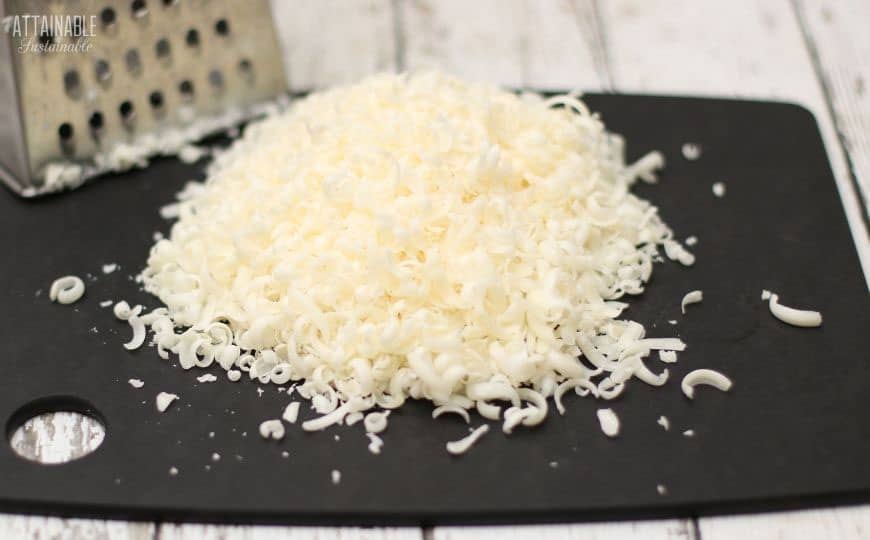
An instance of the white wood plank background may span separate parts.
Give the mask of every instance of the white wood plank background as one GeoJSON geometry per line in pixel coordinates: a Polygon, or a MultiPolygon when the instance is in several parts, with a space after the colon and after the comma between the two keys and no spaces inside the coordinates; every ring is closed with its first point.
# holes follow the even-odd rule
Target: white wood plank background
{"type": "MultiPolygon", "coordinates": [[[[471,79],[534,88],[724,96],[786,100],[802,104],[816,114],[869,284],[870,242],[866,226],[870,197],[870,8],[868,0],[459,0],[272,0],[292,89],[304,90],[350,81],[376,71],[437,66],[471,79]]],[[[182,525],[0,515],[0,538],[78,539],[228,539],[307,538],[359,540],[572,539],[636,538],[647,539],[723,539],[814,538],[853,539],[870,537],[869,505],[816,510],[710,518],[520,527],[443,527],[428,529],[262,527],[182,525]]],[[[34,423],[12,442],[22,453],[47,459],[66,458],[98,443],[100,437],[94,426],[62,413],[34,423]]]]}

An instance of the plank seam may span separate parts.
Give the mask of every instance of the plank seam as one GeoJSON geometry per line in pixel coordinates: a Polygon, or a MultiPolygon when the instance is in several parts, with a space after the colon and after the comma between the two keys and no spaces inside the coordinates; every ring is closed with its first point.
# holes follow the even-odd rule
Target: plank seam
{"type": "Polygon", "coordinates": [[[860,214],[866,235],[870,233],[870,215],[868,215],[868,205],[869,201],[861,189],[857,176],[857,171],[850,153],[847,138],[836,116],[833,101],[833,96],[821,63],[821,58],[805,17],[801,0],[790,0],[790,4],[793,10],[813,67],[813,71],[819,83],[823,97],[825,108],[830,117],[838,143],[846,164],[846,168],[852,190],[855,194],[860,207],[860,214]]]}

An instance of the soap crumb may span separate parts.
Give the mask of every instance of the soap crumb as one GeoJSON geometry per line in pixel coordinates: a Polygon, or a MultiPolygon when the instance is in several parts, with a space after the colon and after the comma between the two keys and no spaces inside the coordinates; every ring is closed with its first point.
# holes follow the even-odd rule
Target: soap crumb
{"type": "Polygon", "coordinates": [[[715,196],[720,198],[725,196],[726,190],[726,185],[722,182],[717,182],[712,185],[712,191],[715,196]]]}
{"type": "Polygon", "coordinates": [[[549,465],[550,468],[554,469],[558,468],[559,465],[557,461],[550,461],[548,465],[549,465]]]}
{"type": "Polygon", "coordinates": [[[699,144],[693,143],[684,143],[681,148],[681,151],[684,158],[691,161],[697,160],[701,155],[701,148],[699,144]]]}
{"type": "Polygon", "coordinates": [[[101,307],[105,308],[113,305],[113,300],[106,300],[99,303],[100,307],[101,307]]]}
{"type": "Polygon", "coordinates": [[[136,389],[141,388],[144,386],[144,382],[142,380],[138,379],[129,379],[128,382],[129,385],[136,389]]]}
{"type": "Polygon", "coordinates": [[[341,472],[338,470],[332,470],[331,475],[331,480],[334,485],[338,485],[340,483],[341,479],[341,472]]]}
{"type": "Polygon", "coordinates": [[[696,245],[699,239],[695,236],[690,236],[686,238],[685,243],[686,245],[691,247],[692,246],[696,245]]]}
{"type": "Polygon", "coordinates": [[[662,496],[666,495],[668,492],[666,487],[662,484],[658,484],[656,487],[657,493],[662,496]]]}
{"type": "Polygon", "coordinates": [[[221,457],[220,454],[219,454],[215,452],[215,453],[212,454],[211,458],[213,462],[217,462],[220,461],[221,457]]]}
{"type": "Polygon", "coordinates": [[[657,419],[657,424],[658,424],[663,427],[665,431],[669,431],[670,424],[669,420],[666,416],[662,415],[657,419]]]}
{"type": "Polygon", "coordinates": [[[695,433],[693,429],[687,429],[689,430],[685,430],[683,433],[684,436],[689,438],[693,437],[695,433]]]}
{"type": "Polygon", "coordinates": [[[289,452],[285,450],[286,451],[282,451],[281,454],[282,458],[288,458],[289,456],[289,452]]]}
{"type": "Polygon", "coordinates": [[[205,374],[198,377],[197,376],[197,381],[201,383],[206,383],[213,382],[217,380],[216,376],[212,374],[205,374]]]}
{"type": "Polygon", "coordinates": [[[178,395],[165,392],[160,392],[156,397],[156,406],[159,412],[165,412],[172,402],[180,398],[178,395]]]}
{"type": "Polygon", "coordinates": [[[179,472],[179,470],[175,467],[174,466],[169,469],[169,475],[172,476],[177,476],[179,472]]]}
{"type": "Polygon", "coordinates": [[[110,274],[116,271],[119,267],[119,265],[115,263],[112,263],[108,264],[102,265],[102,270],[103,274],[110,274]]]}

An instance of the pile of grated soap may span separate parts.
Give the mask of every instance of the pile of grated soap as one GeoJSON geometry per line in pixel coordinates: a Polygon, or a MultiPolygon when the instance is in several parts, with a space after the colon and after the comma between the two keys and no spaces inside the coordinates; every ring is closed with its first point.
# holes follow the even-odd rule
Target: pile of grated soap
{"type": "Polygon", "coordinates": [[[411,75],[380,74],[353,85],[313,94],[247,128],[243,136],[214,160],[203,183],[189,184],[164,214],[177,219],[168,238],[156,241],[141,277],[145,288],[166,305],[149,313],[124,312],[135,330],[133,347],[143,343],[142,326],[149,327],[161,357],[176,354],[183,369],[219,364],[233,381],[243,372],[260,382],[297,383],[296,389],[323,416],[302,426],[319,430],[370,410],[399,408],[408,398],[430,400],[438,413],[476,410],[486,418],[503,421],[505,432],[544,421],[550,397],[562,413],[561,397],[567,390],[601,399],[616,398],[633,378],[658,387],[668,379],[668,370],[646,365],[651,350],[684,350],[678,338],[647,338],[642,324],[620,318],[626,296],[641,294],[662,249],[669,258],[690,266],[695,258],[677,242],[652,205],[628,191],[637,178],[652,182],[664,159],[655,151],[631,166],[624,162],[623,145],[575,95],[546,98],[470,83],[434,71],[411,75]]]}

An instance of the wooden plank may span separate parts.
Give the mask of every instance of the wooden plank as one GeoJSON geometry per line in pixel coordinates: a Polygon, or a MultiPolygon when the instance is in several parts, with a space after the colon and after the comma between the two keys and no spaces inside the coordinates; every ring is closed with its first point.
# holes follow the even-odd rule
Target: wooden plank
{"type": "Polygon", "coordinates": [[[151,540],[155,538],[155,526],[151,523],[143,523],[81,519],[68,519],[49,517],[0,514],[0,538],[7,539],[68,540],[78,539],[99,540],[151,540]]]}
{"type": "Polygon", "coordinates": [[[652,520],[648,521],[560,525],[503,526],[497,527],[441,527],[433,530],[432,540],[537,540],[548,539],[571,540],[608,540],[631,539],[656,540],[697,540],[690,521],[686,520],[652,520]]]}
{"type": "Polygon", "coordinates": [[[797,538],[839,540],[865,539],[870,535],[870,505],[861,506],[750,515],[742,515],[700,519],[700,532],[702,540],[763,540],[797,538]]]}
{"type": "Polygon", "coordinates": [[[737,0],[730,2],[699,2],[695,0],[615,0],[601,4],[611,72],[614,84],[620,91],[742,97],[793,101],[803,105],[814,113],[819,124],[867,279],[870,285],[870,241],[850,178],[844,152],[840,144],[796,16],[788,0],[737,0]]]}
{"type": "Polygon", "coordinates": [[[276,540],[301,540],[305,539],[330,540],[423,540],[422,530],[416,528],[339,528],[305,527],[253,526],[221,526],[184,524],[186,525],[161,524],[157,537],[161,540],[276,540]]]}
{"type": "Polygon", "coordinates": [[[510,86],[558,89],[599,89],[608,86],[608,77],[602,61],[603,47],[597,28],[594,7],[592,1],[479,0],[472,2],[461,0],[406,0],[400,4],[405,65],[409,69],[440,68],[465,78],[510,86]]]}
{"type": "Polygon", "coordinates": [[[292,90],[305,90],[354,81],[370,73],[394,69],[397,55],[395,47],[393,10],[390,0],[361,0],[349,2],[345,0],[271,0],[273,16],[284,57],[285,70],[292,90]]]}
{"type": "Polygon", "coordinates": [[[852,173],[859,187],[865,212],[870,213],[870,33],[867,28],[870,17],[870,3],[864,0],[833,0],[817,1],[795,0],[795,6],[813,54],[816,67],[822,78],[841,141],[847,150],[852,173]]]}

